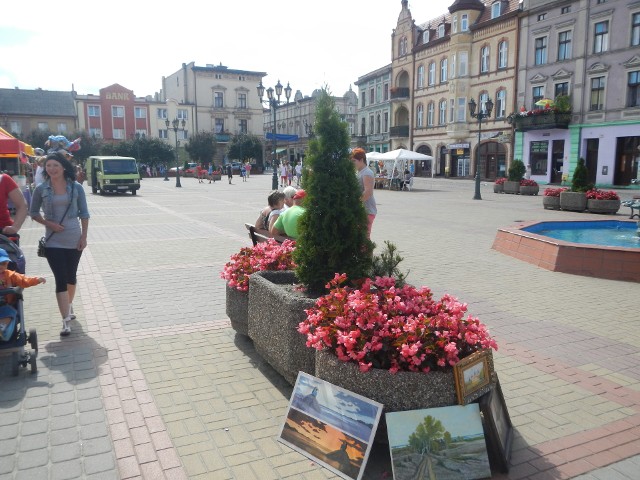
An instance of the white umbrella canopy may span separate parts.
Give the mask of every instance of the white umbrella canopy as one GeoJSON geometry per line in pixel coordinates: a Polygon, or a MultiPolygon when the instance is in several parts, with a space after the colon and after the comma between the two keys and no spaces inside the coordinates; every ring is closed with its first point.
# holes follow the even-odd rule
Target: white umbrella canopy
{"type": "Polygon", "coordinates": [[[373,151],[371,152],[366,153],[366,156],[367,160],[377,160],[382,154],[383,153],[373,151]]]}
{"type": "Polygon", "coordinates": [[[417,161],[428,160],[433,160],[433,157],[431,156],[408,150],[404,149],[397,149],[385,153],[375,158],[382,160],[413,160],[417,161]]]}

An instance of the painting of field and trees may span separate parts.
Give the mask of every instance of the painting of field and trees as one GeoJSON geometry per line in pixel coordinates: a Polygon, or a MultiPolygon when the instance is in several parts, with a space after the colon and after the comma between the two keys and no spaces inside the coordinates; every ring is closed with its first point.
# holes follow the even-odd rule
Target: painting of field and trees
{"type": "Polygon", "coordinates": [[[471,480],[491,477],[490,467],[478,403],[464,406],[455,406],[400,412],[387,413],[386,418],[392,461],[394,480],[471,480]]]}

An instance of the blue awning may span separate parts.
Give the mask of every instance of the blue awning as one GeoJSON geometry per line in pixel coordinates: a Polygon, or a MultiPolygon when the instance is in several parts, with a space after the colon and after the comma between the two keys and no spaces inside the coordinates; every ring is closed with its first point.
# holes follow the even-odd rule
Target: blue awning
{"type": "MultiPolygon", "coordinates": [[[[288,141],[293,142],[298,140],[299,139],[298,135],[279,134],[275,134],[275,140],[278,141],[288,141]]],[[[273,140],[274,136],[274,134],[270,132],[269,132],[265,134],[265,138],[268,140],[273,140]]]]}

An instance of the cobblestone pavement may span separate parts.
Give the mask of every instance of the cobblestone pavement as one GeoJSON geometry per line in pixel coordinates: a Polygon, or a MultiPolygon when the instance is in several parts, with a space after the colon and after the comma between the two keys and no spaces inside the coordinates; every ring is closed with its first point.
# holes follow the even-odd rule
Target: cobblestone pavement
{"type": "MultiPolygon", "coordinates": [[[[292,388],[255,353],[251,342],[232,331],[224,310],[225,290],[218,273],[231,254],[249,243],[243,223],[254,221],[269,192],[271,176],[253,176],[246,182],[200,184],[193,178],[182,178],[183,189],[175,189],[175,180],[145,179],[138,196],[88,195],[91,214],[89,246],[82,257],[71,337],[60,339],[52,276],[46,262],[34,254],[42,228],[28,220],[21,233],[28,274],[46,276],[49,283],[25,290],[26,328],[36,328],[39,340],[38,373],[34,375],[22,368],[19,377],[12,377],[6,356],[0,357],[0,478],[199,479],[325,479],[338,477],[275,440],[283,421],[292,388]]],[[[640,285],[550,272],[491,250],[497,228],[522,221],[603,218],[595,215],[543,210],[540,197],[495,195],[490,184],[482,185],[483,201],[474,201],[472,181],[417,178],[412,192],[375,191],[379,212],[373,228],[373,241],[392,240],[399,248],[411,283],[430,286],[436,295],[450,292],[469,304],[469,312],[488,324],[500,347],[493,357],[515,430],[510,474],[495,473],[494,478],[530,479],[637,479],[640,466],[640,331],[637,310],[640,285]]],[[[391,478],[388,450],[376,445],[365,473],[365,479],[391,478]]],[[[620,191],[624,200],[634,192],[620,191]]],[[[626,219],[626,209],[616,218],[626,219]]]]}

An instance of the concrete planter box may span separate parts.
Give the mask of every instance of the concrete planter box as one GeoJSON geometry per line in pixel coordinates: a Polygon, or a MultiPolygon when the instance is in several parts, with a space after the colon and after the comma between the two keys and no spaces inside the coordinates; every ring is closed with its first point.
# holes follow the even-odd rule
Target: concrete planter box
{"type": "Polygon", "coordinates": [[[300,370],[312,375],[315,375],[315,350],[306,347],[306,336],[297,332],[297,327],[306,317],[304,310],[313,307],[316,299],[307,296],[303,293],[294,291],[292,287],[297,281],[293,271],[263,271],[252,274],[249,281],[248,334],[254,344],[256,351],[281,375],[293,386],[300,370]]]}
{"type": "Polygon", "coordinates": [[[519,181],[505,181],[503,185],[504,193],[511,194],[518,194],[520,191],[520,185],[519,181]]]}
{"type": "Polygon", "coordinates": [[[539,191],[539,187],[538,185],[534,186],[522,186],[521,184],[519,191],[520,195],[528,195],[532,196],[534,195],[538,195],[539,191]]]}
{"type": "Polygon", "coordinates": [[[616,214],[620,208],[621,204],[620,200],[609,200],[587,199],[587,208],[589,212],[593,213],[612,214],[616,214]]]}
{"type": "Polygon", "coordinates": [[[543,206],[545,209],[558,210],[560,209],[560,197],[558,196],[544,196],[542,197],[543,201],[543,206]]]}
{"type": "Polygon", "coordinates": [[[227,283],[226,288],[226,313],[230,320],[233,329],[240,334],[247,336],[248,334],[248,300],[249,296],[248,291],[240,291],[234,288],[231,288],[227,283]]]}
{"type": "Polygon", "coordinates": [[[586,193],[582,192],[571,192],[567,191],[560,194],[560,207],[562,210],[582,212],[586,209],[587,203],[586,193]]]}
{"type": "Polygon", "coordinates": [[[211,175],[211,180],[216,181],[220,181],[222,177],[220,173],[216,174],[215,173],[211,175]]]}
{"type": "Polygon", "coordinates": [[[494,189],[494,193],[504,193],[504,185],[502,184],[495,184],[495,182],[493,187],[494,189]]]}
{"type": "Polygon", "coordinates": [[[402,411],[456,405],[457,401],[453,369],[442,372],[436,371],[428,373],[408,372],[399,372],[392,374],[388,370],[372,369],[367,372],[361,372],[355,363],[340,361],[333,352],[323,351],[316,351],[315,376],[331,383],[359,394],[383,404],[385,412],[402,411]]]}

